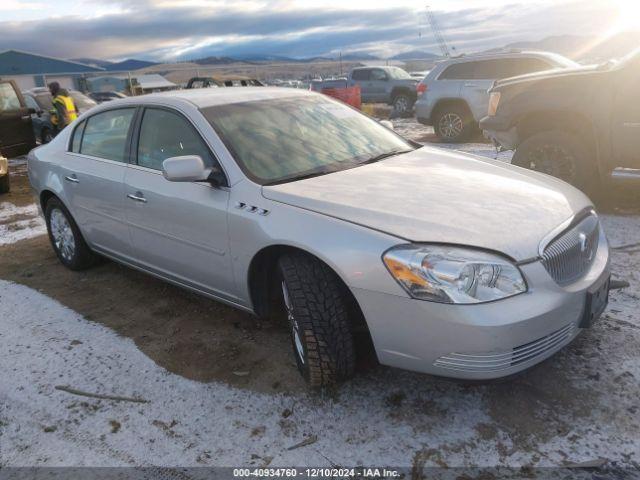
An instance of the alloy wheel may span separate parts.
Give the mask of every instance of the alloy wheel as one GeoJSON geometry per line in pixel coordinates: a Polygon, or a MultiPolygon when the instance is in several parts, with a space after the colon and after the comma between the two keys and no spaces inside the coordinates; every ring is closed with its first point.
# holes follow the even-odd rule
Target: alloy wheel
{"type": "Polygon", "coordinates": [[[404,113],[408,111],[409,109],[409,101],[406,96],[400,95],[402,96],[397,97],[394,102],[394,110],[399,113],[404,113]]]}
{"type": "Polygon", "coordinates": [[[71,262],[75,253],[75,238],[70,224],[64,213],[60,210],[56,208],[51,212],[50,219],[50,228],[55,247],[65,261],[71,262]]]}
{"type": "Polygon", "coordinates": [[[460,136],[462,132],[464,127],[463,123],[463,119],[458,114],[454,113],[445,113],[440,119],[438,124],[438,128],[443,137],[450,139],[454,139],[460,136]]]}

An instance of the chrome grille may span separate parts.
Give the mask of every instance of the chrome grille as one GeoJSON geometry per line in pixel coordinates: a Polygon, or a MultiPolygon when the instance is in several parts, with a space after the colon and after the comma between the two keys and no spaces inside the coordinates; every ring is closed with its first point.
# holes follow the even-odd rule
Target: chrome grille
{"type": "Polygon", "coordinates": [[[542,262],[546,269],[558,284],[565,285],[575,282],[585,273],[592,263],[598,248],[599,238],[599,222],[596,214],[591,214],[562,234],[545,247],[542,256],[542,262]]]}
{"type": "Polygon", "coordinates": [[[570,341],[575,333],[575,324],[571,323],[552,333],[536,340],[516,347],[508,352],[504,352],[481,354],[467,354],[453,353],[440,357],[434,362],[435,366],[451,370],[471,372],[493,372],[502,370],[534,360],[549,351],[559,348],[570,341]]]}

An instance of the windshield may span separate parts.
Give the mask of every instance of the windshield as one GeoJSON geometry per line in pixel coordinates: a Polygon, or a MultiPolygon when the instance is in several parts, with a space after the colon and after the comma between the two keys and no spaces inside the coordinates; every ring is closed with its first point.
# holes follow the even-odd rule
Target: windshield
{"type": "Polygon", "coordinates": [[[261,184],[279,183],[350,168],[393,152],[402,152],[414,149],[408,142],[378,123],[355,110],[329,98],[319,95],[281,98],[222,105],[202,109],[203,114],[221,137],[245,173],[253,180],[261,184]]]}
{"type": "Polygon", "coordinates": [[[389,66],[388,71],[391,77],[395,79],[412,79],[411,75],[404,70],[398,67],[390,67],[389,66]]]}

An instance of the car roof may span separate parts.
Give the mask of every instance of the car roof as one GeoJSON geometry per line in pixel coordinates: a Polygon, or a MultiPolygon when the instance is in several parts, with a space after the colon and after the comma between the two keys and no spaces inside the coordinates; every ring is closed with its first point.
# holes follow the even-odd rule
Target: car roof
{"type": "Polygon", "coordinates": [[[130,103],[141,104],[150,104],[159,102],[177,105],[182,103],[187,102],[199,108],[236,103],[271,99],[320,95],[307,90],[272,87],[236,87],[234,88],[209,88],[177,90],[131,97],[114,101],[120,104],[130,103]]]}
{"type": "Polygon", "coordinates": [[[550,58],[558,57],[558,55],[550,52],[535,50],[526,50],[522,51],[505,51],[481,53],[467,55],[463,55],[447,58],[436,62],[436,66],[446,66],[451,64],[471,62],[483,60],[487,60],[507,58],[537,57],[550,58]]]}

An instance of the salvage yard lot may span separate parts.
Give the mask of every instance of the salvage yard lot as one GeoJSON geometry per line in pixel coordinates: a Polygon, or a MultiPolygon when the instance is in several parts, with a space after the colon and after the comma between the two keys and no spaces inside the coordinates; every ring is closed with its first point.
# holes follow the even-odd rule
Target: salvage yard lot
{"type": "MultiPolygon", "coordinates": [[[[610,206],[601,217],[612,247],[614,278],[629,280],[631,287],[612,293],[609,307],[598,323],[557,355],[513,380],[485,385],[470,385],[382,367],[366,367],[351,381],[331,392],[309,393],[296,369],[286,329],[276,318],[258,323],[250,316],[108,261],[82,273],[68,271],[59,263],[49,245],[28,188],[24,161],[13,161],[12,193],[0,198],[0,362],[3,380],[0,384],[0,466],[187,466],[382,465],[414,467],[507,466],[560,466],[586,462],[636,469],[640,442],[640,348],[640,217],[637,210],[610,206]],[[76,396],[58,388],[67,386],[81,391],[143,399],[143,403],[76,396]]],[[[432,130],[405,119],[395,121],[399,133],[422,142],[434,140],[432,130]]],[[[475,143],[454,147],[492,158],[495,153],[489,144],[475,143]]],[[[509,162],[510,153],[504,152],[498,158],[509,162]]]]}

